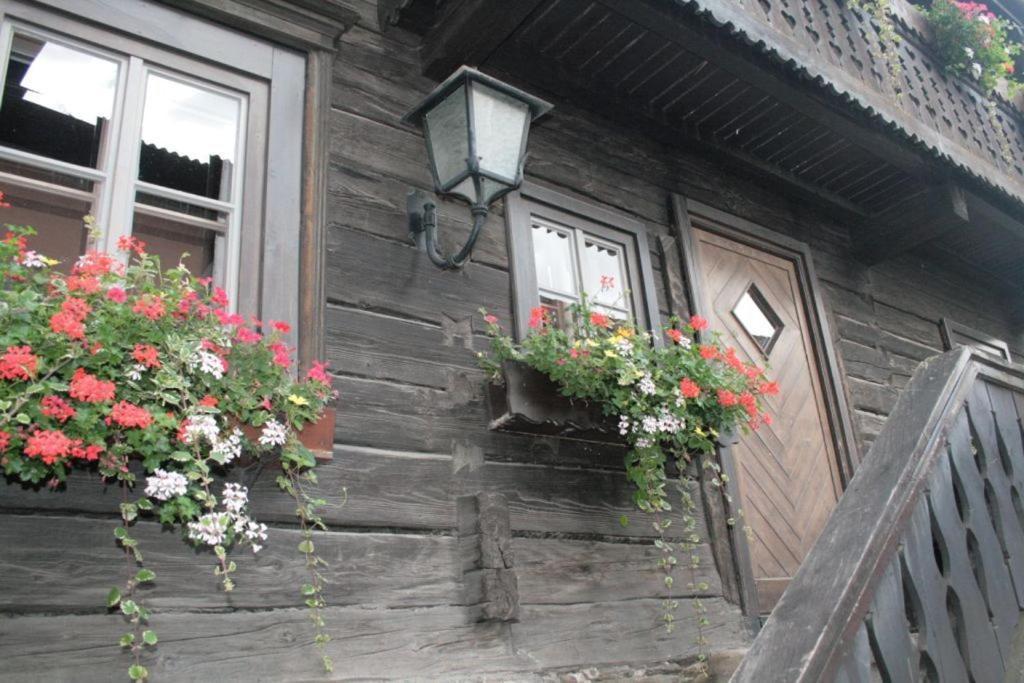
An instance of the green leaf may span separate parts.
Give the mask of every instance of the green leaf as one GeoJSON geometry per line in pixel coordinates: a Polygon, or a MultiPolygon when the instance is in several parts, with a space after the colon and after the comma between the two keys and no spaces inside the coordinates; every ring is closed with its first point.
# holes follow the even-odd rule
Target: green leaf
{"type": "Polygon", "coordinates": [[[116,539],[122,540],[126,538],[128,534],[127,535],[127,530],[123,527],[119,527],[114,528],[114,535],[116,539]]]}
{"type": "Polygon", "coordinates": [[[107,604],[108,608],[112,608],[116,606],[120,603],[121,599],[121,594],[119,588],[115,587],[109,591],[107,598],[107,604]]]}
{"type": "Polygon", "coordinates": [[[302,595],[306,596],[310,596],[316,594],[316,588],[311,584],[302,584],[300,591],[301,590],[302,595]]]}
{"type": "Polygon", "coordinates": [[[136,505],[138,509],[148,511],[153,509],[153,502],[146,498],[143,498],[137,501],[136,505]]]}
{"type": "Polygon", "coordinates": [[[145,630],[142,634],[142,638],[145,645],[152,646],[157,644],[158,638],[155,632],[151,630],[145,630]]]}
{"type": "Polygon", "coordinates": [[[619,521],[620,525],[625,528],[629,525],[629,519],[627,515],[624,514],[620,516],[619,521]]]}
{"type": "Polygon", "coordinates": [[[310,554],[314,552],[314,545],[311,540],[306,540],[302,541],[298,546],[298,550],[303,553],[310,554]]]}
{"type": "Polygon", "coordinates": [[[135,577],[135,580],[140,583],[148,582],[152,581],[156,578],[156,574],[151,569],[143,568],[138,571],[135,577]]]}
{"type": "Polygon", "coordinates": [[[130,633],[124,635],[120,638],[119,643],[121,647],[129,647],[133,645],[135,640],[134,634],[130,633]]]}
{"type": "Polygon", "coordinates": [[[122,600],[121,605],[121,611],[127,616],[132,616],[138,611],[138,607],[136,603],[132,600],[122,600]]]}
{"type": "Polygon", "coordinates": [[[132,665],[127,672],[132,681],[142,681],[148,678],[148,671],[143,665],[132,665]]]}

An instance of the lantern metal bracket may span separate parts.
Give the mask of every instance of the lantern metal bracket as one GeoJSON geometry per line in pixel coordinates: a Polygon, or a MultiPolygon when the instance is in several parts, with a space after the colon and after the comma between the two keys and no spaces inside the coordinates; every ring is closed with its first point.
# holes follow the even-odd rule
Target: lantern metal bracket
{"type": "Polygon", "coordinates": [[[436,266],[446,270],[460,268],[468,261],[489,212],[488,205],[474,204],[469,208],[473,218],[473,224],[466,242],[456,254],[447,256],[442,253],[437,238],[437,214],[435,201],[419,190],[411,190],[407,196],[407,207],[410,235],[419,250],[424,251],[436,266]]]}

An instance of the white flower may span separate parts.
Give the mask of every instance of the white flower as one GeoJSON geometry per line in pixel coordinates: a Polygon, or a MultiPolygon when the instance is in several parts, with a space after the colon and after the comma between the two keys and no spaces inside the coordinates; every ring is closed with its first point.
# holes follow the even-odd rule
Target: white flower
{"type": "Polygon", "coordinates": [[[636,440],[634,444],[636,448],[647,448],[653,446],[653,440],[649,438],[644,437],[636,440]]]}
{"type": "Polygon", "coordinates": [[[650,373],[646,373],[641,379],[638,386],[642,394],[653,395],[656,391],[656,387],[650,373]]]}
{"type": "Polygon", "coordinates": [[[238,516],[248,503],[248,490],[246,487],[236,483],[226,483],[222,495],[222,501],[225,508],[228,512],[238,516]]]}
{"type": "Polygon", "coordinates": [[[624,415],[621,415],[619,423],[619,431],[620,435],[624,436],[628,434],[630,427],[630,421],[628,417],[624,415]]]}
{"type": "Polygon", "coordinates": [[[980,79],[982,74],[982,67],[979,63],[975,62],[971,66],[971,72],[975,79],[980,79]]]}
{"type": "Polygon", "coordinates": [[[646,416],[641,420],[642,427],[642,431],[649,433],[654,433],[658,431],[658,421],[656,417],[652,416],[646,416]]]}
{"type": "Polygon", "coordinates": [[[625,356],[632,354],[633,348],[631,341],[627,339],[623,338],[615,341],[615,346],[619,352],[621,354],[625,356]]]}
{"type": "Polygon", "coordinates": [[[236,528],[250,543],[254,553],[259,552],[263,546],[256,541],[266,541],[267,537],[267,525],[255,521],[250,518],[243,518],[236,524],[236,528]]]}
{"type": "Polygon", "coordinates": [[[188,523],[188,535],[190,539],[204,543],[211,546],[219,545],[223,543],[228,529],[229,515],[221,513],[209,513],[202,515],[198,520],[188,523]]]}
{"type": "Polygon", "coordinates": [[[196,442],[200,438],[204,438],[210,443],[214,445],[218,443],[220,432],[219,428],[214,417],[210,415],[202,414],[190,416],[185,426],[184,433],[184,438],[185,442],[191,444],[196,442]]]}
{"type": "Polygon", "coordinates": [[[984,14],[979,14],[977,17],[979,21],[983,23],[988,25],[991,21],[988,15],[984,14]]]}
{"type": "Polygon", "coordinates": [[[37,252],[32,250],[30,250],[25,252],[22,258],[22,265],[29,268],[44,268],[47,264],[45,257],[37,252]]]}
{"type": "Polygon", "coordinates": [[[218,459],[224,463],[229,463],[240,455],[242,450],[242,446],[243,434],[238,428],[234,428],[229,436],[223,439],[214,439],[210,441],[213,446],[211,455],[218,459]]]}
{"type": "Polygon", "coordinates": [[[278,445],[284,445],[287,440],[287,431],[286,426],[271,417],[264,425],[259,441],[260,444],[265,446],[278,445]]]}
{"type": "Polygon", "coordinates": [[[682,336],[677,344],[682,348],[687,349],[691,347],[693,343],[692,339],[686,336],[682,336]]]}
{"type": "Polygon", "coordinates": [[[187,480],[185,476],[177,472],[168,472],[161,469],[156,469],[153,474],[147,478],[147,483],[144,495],[161,501],[165,501],[187,493],[187,480]]]}
{"type": "Polygon", "coordinates": [[[140,363],[132,366],[126,371],[126,377],[133,381],[137,381],[141,379],[143,373],[147,369],[146,365],[140,363]]]}
{"type": "Polygon", "coordinates": [[[969,59],[973,59],[975,54],[972,48],[968,47],[964,47],[964,50],[968,58],[969,59]]]}
{"type": "Polygon", "coordinates": [[[207,350],[201,350],[198,355],[199,363],[199,369],[203,372],[212,376],[216,379],[222,379],[224,372],[223,364],[219,356],[207,350]]]}

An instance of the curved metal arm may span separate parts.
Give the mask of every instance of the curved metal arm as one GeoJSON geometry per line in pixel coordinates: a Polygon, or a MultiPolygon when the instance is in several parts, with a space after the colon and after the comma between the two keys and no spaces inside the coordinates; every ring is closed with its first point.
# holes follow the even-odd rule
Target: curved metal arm
{"type": "Polygon", "coordinates": [[[469,258],[481,231],[489,211],[488,206],[472,205],[470,211],[474,218],[472,229],[463,247],[454,255],[445,256],[440,250],[437,238],[437,229],[436,206],[433,202],[427,201],[423,203],[419,226],[414,226],[412,231],[418,245],[424,250],[435,265],[443,269],[454,269],[462,267],[469,258]]]}

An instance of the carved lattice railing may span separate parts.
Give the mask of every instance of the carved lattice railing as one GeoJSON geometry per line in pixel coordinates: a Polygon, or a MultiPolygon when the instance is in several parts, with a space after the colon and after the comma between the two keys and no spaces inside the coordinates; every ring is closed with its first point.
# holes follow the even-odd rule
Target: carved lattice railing
{"type": "Polygon", "coordinates": [[[1021,422],[1024,413],[1024,371],[962,348],[931,359],[919,368],[832,515],[827,526],[753,644],[733,679],[737,682],[795,681],[947,681],[984,683],[1003,680],[1024,602],[1024,451],[1021,422]]]}

